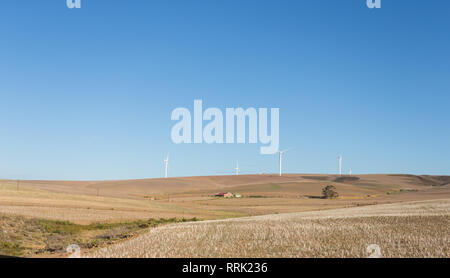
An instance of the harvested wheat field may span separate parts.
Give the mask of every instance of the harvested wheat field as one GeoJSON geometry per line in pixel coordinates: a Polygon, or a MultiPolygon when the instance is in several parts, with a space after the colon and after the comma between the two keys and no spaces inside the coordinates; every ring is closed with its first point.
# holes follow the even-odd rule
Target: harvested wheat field
{"type": "Polygon", "coordinates": [[[89,224],[97,222],[116,222],[142,220],[150,218],[190,218],[195,217],[204,220],[319,210],[388,203],[450,198],[450,177],[439,176],[387,175],[366,175],[350,176],[290,174],[281,177],[273,175],[216,176],[134,180],[100,181],[24,181],[0,180],[0,213],[4,214],[74,222],[78,224],[89,224]],[[327,200],[321,198],[321,189],[327,185],[335,185],[340,198],[327,200]],[[215,192],[230,192],[242,194],[242,198],[223,199],[214,197],[215,192]]]}
{"type": "Polygon", "coordinates": [[[350,176],[292,174],[281,177],[274,175],[213,176],[160,179],[103,181],[22,181],[0,180],[0,233],[0,255],[15,255],[29,257],[66,257],[66,245],[77,243],[88,256],[175,257],[359,257],[367,255],[365,248],[369,244],[379,244],[385,256],[448,256],[448,225],[450,190],[450,177],[441,176],[385,175],[366,175],[350,176]],[[340,196],[331,199],[322,197],[322,189],[331,184],[340,196]],[[214,195],[218,192],[230,192],[241,197],[221,198],[214,195]],[[194,223],[182,223],[190,220],[201,221],[194,223]]]}
{"type": "Polygon", "coordinates": [[[423,201],[319,211],[259,216],[235,219],[206,221],[193,223],[184,223],[158,227],[139,237],[84,254],[87,257],[369,257],[367,246],[375,244],[380,246],[380,257],[450,257],[450,199],[423,201]]]}

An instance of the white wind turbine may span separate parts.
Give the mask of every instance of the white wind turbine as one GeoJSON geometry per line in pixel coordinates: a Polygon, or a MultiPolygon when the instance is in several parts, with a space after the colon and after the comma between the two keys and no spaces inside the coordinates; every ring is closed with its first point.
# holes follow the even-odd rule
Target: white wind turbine
{"type": "Polygon", "coordinates": [[[339,170],[339,174],[341,177],[342,173],[342,155],[340,155],[338,156],[339,170]]]}
{"type": "Polygon", "coordinates": [[[279,153],[279,176],[282,176],[282,158],[283,154],[290,150],[291,149],[287,149],[287,150],[277,152],[279,153]]]}
{"type": "Polygon", "coordinates": [[[168,178],[168,166],[169,160],[169,156],[168,154],[165,160],[164,159],[165,167],[165,178],[168,178]]]}
{"type": "Polygon", "coordinates": [[[239,175],[239,165],[237,161],[236,168],[234,168],[236,175],[239,175]]]}

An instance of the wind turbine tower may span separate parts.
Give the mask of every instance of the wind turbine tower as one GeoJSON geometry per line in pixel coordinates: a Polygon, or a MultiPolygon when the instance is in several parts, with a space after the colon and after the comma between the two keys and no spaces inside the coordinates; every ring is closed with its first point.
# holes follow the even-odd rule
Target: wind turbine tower
{"type": "Polygon", "coordinates": [[[169,160],[169,156],[168,154],[165,160],[164,159],[165,167],[165,178],[168,178],[168,166],[169,160]]]}
{"type": "Polygon", "coordinates": [[[339,170],[339,174],[341,177],[342,173],[342,156],[340,156],[342,155],[338,156],[339,170]]]}
{"type": "Polygon", "coordinates": [[[279,176],[282,176],[282,161],[283,153],[285,153],[289,150],[283,150],[285,151],[281,151],[277,152],[279,153],[279,176]]]}
{"type": "Polygon", "coordinates": [[[239,165],[237,161],[236,167],[235,169],[234,167],[235,171],[236,176],[239,175],[239,165]]]}

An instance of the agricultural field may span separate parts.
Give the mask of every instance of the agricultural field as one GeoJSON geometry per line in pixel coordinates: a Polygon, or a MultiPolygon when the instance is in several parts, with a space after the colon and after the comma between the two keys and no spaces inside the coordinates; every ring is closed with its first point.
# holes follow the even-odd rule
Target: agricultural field
{"type": "Polygon", "coordinates": [[[325,211],[270,215],[245,218],[170,225],[156,228],[142,236],[86,254],[87,257],[211,257],[367,257],[374,254],[380,257],[450,257],[450,199],[440,200],[339,209],[325,211]],[[375,246],[374,250],[366,249],[375,246]]]}
{"type": "Polygon", "coordinates": [[[275,175],[219,176],[114,181],[22,181],[0,180],[0,254],[30,257],[67,257],[66,247],[70,244],[77,244],[88,254],[94,256],[139,256],[148,257],[195,256],[284,256],[288,257],[305,256],[363,256],[365,251],[359,248],[366,241],[357,240],[357,230],[361,232],[365,239],[387,245],[392,244],[380,233],[386,231],[394,236],[390,239],[408,243],[385,251],[386,256],[447,256],[449,251],[442,249],[447,237],[432,237],[448,232],[449,207],[447,201],[450,197],[450,177],[439,176],[385,175],[337,176],[331,175],[308,175],[293,174],[280,177],[275,175]],[[152,246],[146,254],[143,249],[135,248],[133,252],[120,254],[114,249],[117,244],[136,244],[141,241],[152,246]],[[420,237],[434,247],[431,253],[403,249],[413,242],[423,250],[429,250],[419,242],[420,237]],[[338,198],[328,199],[322,198],[322,188],[331,184],[339,194],[338,198]],[[217,192],[239,193],[242,198],[226,198],[214,197],[217,192]],[[200,249],[192,253],[184,253],[179,250],[196,243],[200,249]],[[221,243],[221,250],[211,251],[215,239],[219,242],[230,241],[230,246],[221,243]],[[246,247],[239,253],[231,253],[236,243],[246,247]],[[267,246],[257,242],[264,239],[277,245],[267,246]],[[171,243],[153,242],[159,238],[166,238],[171,243]],[[358,245],[345,247],[349,238],[358,245]],[[180,231],[174,238],[168,237],[169,233],[180,231]],[[398,239],[402,233],[407,237],[398,239]],[[177,240],[186,241],[178,245],[177,240]],[[328,237],[315,237],[320,234],[328,237]]]}
{"type": "Polygon", "coordinates": [[[153,219],[108,223],[95,223],[87,225],[74,224],[68,221],[59,221],[17,216],[0,216],[0,254],[12,256],[37,257],[57,257],[66,256],[67,247],[74,244],[85,250],[102,247],[115,242],[136,236],[150,228],[171,223],[184,222],[188,221],[193,222],[197,219],[178,219],[174,218],[168,219],[153,219]]]}

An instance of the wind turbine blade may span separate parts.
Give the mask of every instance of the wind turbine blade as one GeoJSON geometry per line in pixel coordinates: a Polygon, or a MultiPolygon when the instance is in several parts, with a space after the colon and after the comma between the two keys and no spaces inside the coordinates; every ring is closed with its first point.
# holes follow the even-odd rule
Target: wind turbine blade
{"type": "Polygon", "coordinates": [[[289,148],[282,151],[280,151],[278,152],[284,153],[292,150],[294,148],[289,148]]]}

